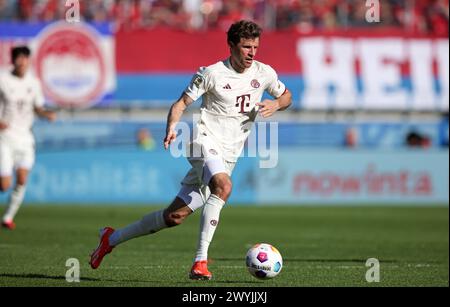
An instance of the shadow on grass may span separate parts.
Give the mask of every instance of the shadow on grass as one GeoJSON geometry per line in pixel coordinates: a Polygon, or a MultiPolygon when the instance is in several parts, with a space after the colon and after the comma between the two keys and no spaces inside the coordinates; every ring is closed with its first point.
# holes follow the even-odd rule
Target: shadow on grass
{"type": "Polygon", "coordinates": [[[215,283],[222,284],[260,284],[260,285],[265,283],[262,281],[242,281],[224,280],[216,280],[215,283]]]}
{"type": "MultiPolygon", "coordinates": [[[[0,278],[4,277],[24,279],[38,279],[55,280],[66,281],[66,277],[64,276],[59,276],[40,274],[32,274],[34,273],[26,274],[16,274],[0,273],[0,278]]],[[[159,281],[134,280],[120,280],[104,279],[85,277],[80,277],[80,282],[88,282],[86,281],[93,282],[104,282],[127,283],[155,283],[157,284],[161,282],[159,281]]]]}
{"type": "Polygon", "coordinates": [[[223,285],[231,284],[235,285],[237,284],[241,284],[244,286],[248,284],[252,284],[261,285],[265,283],[262,281],[257,281],[229,280],[217,280],[211,279],[213,280],[205,281],[195,281],[189,280],[177,282],[172,282],[175,284],[189,286],[198,286],[196,285],[203,286],[210,286],[216,284],[225,284],[223,285]]]}
{"type": "MultiPolygon", "coordinates": [[[[1,277],[19,278],[26,279],[44,279],[57,280],[61,280],[65,281],[67,277],[63,276],[56,276],[41,274],[8,274],[2,273],[0,276],[1,277]]],[[[80,278],[80,281],[101,281],[100,279],[92,278],[80,278]]]]}
{"type": "MultiPolygon", "coordinates": [[[[287,258],[282,260],[285,262],[310,262],[331,263],[335,262],[340,263],[349,263],[347,262],[354,263],[363,263],[365,264],[368,259],[317,259],[312,259],[292,258],[287,258]]],[[[377,259],[381,262],[386,263],[394,263],[398,262],[397,260],[381,259],[377,259]]]]}

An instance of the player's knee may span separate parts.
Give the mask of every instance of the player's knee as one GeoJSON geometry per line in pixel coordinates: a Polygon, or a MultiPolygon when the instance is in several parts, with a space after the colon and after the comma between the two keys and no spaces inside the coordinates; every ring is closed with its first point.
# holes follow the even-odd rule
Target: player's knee
{"type": "Polygon", "coordinates": [[[215,178],[212,179],[210,185],[211,192],[221,198],[222,200],[227,201],[227,200],[231,194],[232,190],[232,183],[229,177],[227,175],[226,177],[222,176],[221,177],[215,178]]]}
{"type": "Polygon", "coordinates": [[[5,192],[9,190],[11,186],[11,182],[7,181],[0,181],[0,190],[1,192],[5,192]]]}
{"type": "Polygon", "coordinates": [[[25,169],[20,169],[17,171],[17,175],[16,184],[20,186],[25,186],[27,182],[29,171],[25,169]]]}

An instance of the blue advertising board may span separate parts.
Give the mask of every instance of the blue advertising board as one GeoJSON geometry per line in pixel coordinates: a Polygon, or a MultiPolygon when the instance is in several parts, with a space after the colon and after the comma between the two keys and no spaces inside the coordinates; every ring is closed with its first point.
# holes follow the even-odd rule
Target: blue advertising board
{"type": "MultiPolygon", "coordinates": [[[[233,192],[229,203],[243,205],[359,205],[363,204],[386,205],[448,205],[449,199],[448,189],[449,177],[448,150],[379,150],[375,151],[324,149],[280,149],[277,167],[270,169],[260,168],[260,160],[256,158],[240,158],[233,174],[233,192]]],[[[126,150],[93,150],[66,152],[45,152],[38,154],[36,164],[31,174],[27,191],[26,202],[44,204],[50,203],[65,204],[151,204],[165,205],[174,199],[180,188],[180,182],[190,167],[186,159],[172,157],[169,152],[148,152],[130,148],[126,150]]],[[[3,203],[7,200],[4,193],[0,198],[3,203]]]]}

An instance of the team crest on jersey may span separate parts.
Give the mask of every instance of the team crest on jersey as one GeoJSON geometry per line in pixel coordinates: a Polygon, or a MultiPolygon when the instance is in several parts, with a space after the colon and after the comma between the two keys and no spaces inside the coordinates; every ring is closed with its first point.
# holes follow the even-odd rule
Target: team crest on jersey
{"type": "Polygon", "coordinates": [[[201,76],[197,75],[194,79],[193,83],[198,89],[200,86],[203,82],[203,78],[201,76]]]}
{"type": "Polygon", "coordinates": [[[214,155],[218,155],[218,152],[214,149],[210,149],[209,152],[210,153],[214,155]]]}
{"type": "Polygon", "coordinates": [[[253,79],[251,82],[251,86],[254,88],[259,88],[260,86],[260,84],[257,79],[253,79]]]}

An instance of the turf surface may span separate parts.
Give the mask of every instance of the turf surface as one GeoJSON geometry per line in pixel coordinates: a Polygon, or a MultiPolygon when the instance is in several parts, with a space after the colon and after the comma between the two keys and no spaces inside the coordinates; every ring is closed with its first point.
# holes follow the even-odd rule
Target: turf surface
{"type": "Polygon", "coordinates": [[[215,286],[271,287],[327,286],[449,286],[449,207],[418,208],[414,207],[256,207],[227,207],[222,211],[221,222],[211,246],[209,255],[212,261],[209,267],[215,276],[211,282],[188,280],[188,274],[195,251],[200,215],[198,211],[181,226],[124,243],[107,256],[99,270],[91,270],[88,264],[89,254],[96,246],[98,229],[103,226],[121,227],[139,218],[156,207],[23,206],[16,221],[18,226],[15,231],[0,230],[0,286],[165,286],[172,287],[215,286]],[[279,249],[284,259],[284,266],[280,275],[273,280],[261,281],[249,275],[245,267],[245,255],[249,247],[258,242],[271,243],[279,249]],[[367,269],[365,265],[367,258],[377,258],[380,262],[380,283],[367,283],[365,277],[367,269]],[[76,258],[80,261],[81,283],[66,283],[67,258],[76,258]]]}

